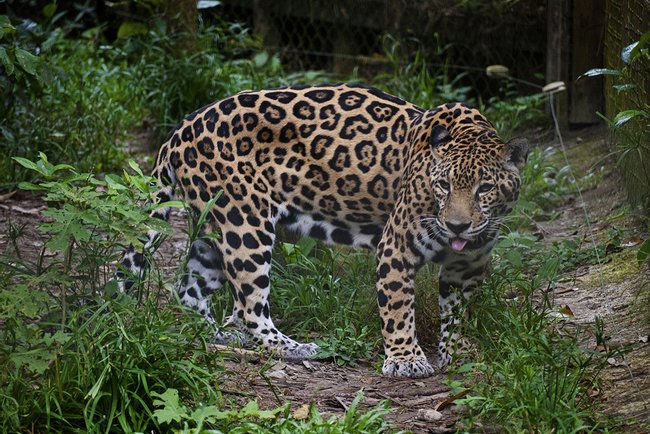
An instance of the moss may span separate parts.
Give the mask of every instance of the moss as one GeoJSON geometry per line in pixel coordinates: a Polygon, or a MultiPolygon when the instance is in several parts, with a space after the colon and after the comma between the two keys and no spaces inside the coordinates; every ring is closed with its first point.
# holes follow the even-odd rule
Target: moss
{"type": "Polygon", "coordinates": [[[617,254],[609,255],[606,259],[610,260],[603,264],[599,272],[593,272],[586,276],[584,283],[588,286],[598,286],[602,283],[607,284],[618,284],[623,282],[632,276],[639,275],[640,269],[636,259],[637,249],[630,248],[626,248],[617,254]]]}

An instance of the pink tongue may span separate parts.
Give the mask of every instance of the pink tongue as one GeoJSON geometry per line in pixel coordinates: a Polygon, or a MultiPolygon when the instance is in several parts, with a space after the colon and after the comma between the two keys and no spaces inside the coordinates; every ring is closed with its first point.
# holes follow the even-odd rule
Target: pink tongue
{"type": "Polygon", "coordinates": [[[463,250],[467,243],[467,240],[456,238],[451,241],[451,246],[454,251],[459,251],[459,252],[463,250]]]}

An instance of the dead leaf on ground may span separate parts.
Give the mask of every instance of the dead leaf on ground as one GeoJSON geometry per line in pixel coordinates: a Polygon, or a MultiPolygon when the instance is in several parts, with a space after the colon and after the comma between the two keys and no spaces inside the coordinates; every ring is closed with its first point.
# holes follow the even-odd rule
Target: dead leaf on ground
{"type": "Polygon", "coordinates": [[[18,190],[14,190],[10,192],[2,195],[0,195],[0,202],[4,201],[12,197],[18,190]]]}
{"type": "Polygon", "coordinates": [[[463,397],[469,393],[470,389],[466,389],[456,394],[452,395],[451,395],[434,406],[434,410],[439,411],[447,407],[453,403],[455,401],[463,397]]]}
{"type": "Polygon", "coordinates": [[[574,314],[570,307],[567,305],[565,305],[561,308],[560,308],[558,312],[561,314],[565,316],[572,317],[574,316],[574,314]]]}
{"type": "Polygon", "coordinates": [[[0,204],[0,208],[1,208],[18,212],[23,214],[34,215],[40,215],[43,210],[47,209],[47,207],[43,206],[38,207],[29,209],[14,205],[13,206],[1,205],[0,204]]]}
{"type": "Polygon", "coordinates": [[[633,247],[638,245],[642,243],[643,241],[640,237],[636,236],[630,238],[621,244],[621,247],[633,247]]]}

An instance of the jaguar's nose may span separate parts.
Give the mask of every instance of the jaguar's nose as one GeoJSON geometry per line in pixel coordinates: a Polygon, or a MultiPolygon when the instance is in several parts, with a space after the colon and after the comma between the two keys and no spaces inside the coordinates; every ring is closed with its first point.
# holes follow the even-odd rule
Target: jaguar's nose
{"type": "Polygon", "coordinates": [[[452,232],[457,235],[459,235],[464,231],[468,229],[471,226],[471,222],[455,222],[447,221],[446,224],[447,228],[452,232]]]}

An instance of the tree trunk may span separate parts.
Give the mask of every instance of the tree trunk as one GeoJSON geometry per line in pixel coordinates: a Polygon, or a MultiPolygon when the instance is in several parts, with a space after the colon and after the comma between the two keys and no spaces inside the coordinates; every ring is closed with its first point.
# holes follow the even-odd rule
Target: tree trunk
{"type": "Polygon", "coordinates": [[[168,0],[163,17],[167,24],[170,34],[174,35],[178,42],[178,50],[193,51],[196,49],[196,34],[198,30],[198,12],[196,0],[168,0]]]}

